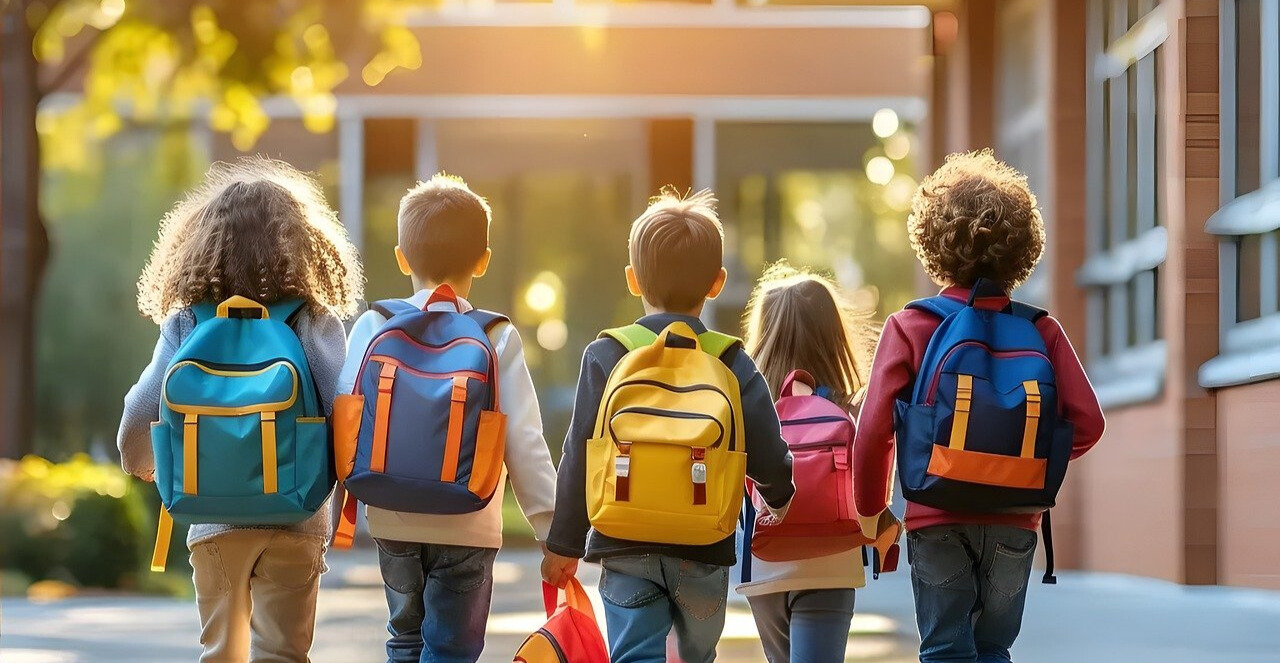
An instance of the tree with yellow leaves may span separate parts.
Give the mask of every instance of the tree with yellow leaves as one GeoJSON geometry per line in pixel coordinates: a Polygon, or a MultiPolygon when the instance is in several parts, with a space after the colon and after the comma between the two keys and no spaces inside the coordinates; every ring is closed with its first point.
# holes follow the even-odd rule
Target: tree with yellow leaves
{"type": "Polygon", "coordinates": [[[16,457],[30,450],[33,372],[34,309],[49,245],[38,207],[41,168],[72,169],[84,166],[86,146],[111,136],[128,122],[203,121],[216,131],[227,133],[237,148],[249,151],[270,123],[260,101],[267,96],[285,96],[299,105],[306,128],[317,133],[332,130],[337,104],[335,88],[350,76],[349,66],[359,66],[364,84],[375,85],[395,69],[417,69],[421,64],[419,43],[403,22],[404,11],[427,2],[407,0],[0,0],[0,457],[16,457]],[[42,103],[57,96],[60,103],[42,103]]]}

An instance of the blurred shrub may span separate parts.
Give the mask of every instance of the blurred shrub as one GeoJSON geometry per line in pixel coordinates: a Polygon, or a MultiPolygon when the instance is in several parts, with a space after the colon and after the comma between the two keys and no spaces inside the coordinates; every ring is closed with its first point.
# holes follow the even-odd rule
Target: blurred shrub
{"type": "Polygon", "coordinates": [[[152,488],[132,479],[113,465],[96,463],[82,453],[61,464],[32,455],[17,461],[0,461],[0,550],[0,567],[31,581],[58,580],[91,587],[130,588],[138,586],[139,574],[143,573],[154,530],[153,518],[148,517],[145,493],[152,488]]]}

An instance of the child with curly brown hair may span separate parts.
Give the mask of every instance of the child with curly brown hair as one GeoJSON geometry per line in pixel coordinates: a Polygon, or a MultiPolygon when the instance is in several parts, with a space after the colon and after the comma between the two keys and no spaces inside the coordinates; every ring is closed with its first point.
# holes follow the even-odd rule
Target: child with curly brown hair
{"type": "MultiPolygon", "coordinates": [[[[314,180],[282,162],[250,157],[231,164],[215,163],[202,184],[190,192],[163,218],[153,252],[138,282],[138,310],[161,326],[152,360],[126,396],[118,440],[124,471],[153,482],[156,468],[149,427],[160,411],[163,378],[170,361],[197,324],[192,307],[240,296],[268,305],[286,300],[301,300],[305,303],[288,322],[300,340],[326,415],[330,415],[339,372],[345,357],[345,335],[341,320],[355,313],[363,281],[356,251],[314,180]]],[[[187,537],[202,633],[202,662],[305,661],[312,642],[316,603],[326,544],[331,534],[332,513],[328,501],[313,516],[293,526],[192,525],[187,537]]]]}
{"type": "MultiPolygon", "coordinates": [[[[906,521],[917,621],[921,637],[920,660],[925,663],[961,661],[987,663],[1011,661],[1009,650],[1019,633],[1041,513],[966,513],[939,509],[907,501],[906,521]]],[[[1024,175],[996,159],[990,150],[948,156],[944,165],[922,182],[914,198],[908,225],[910,241],[927,274],[942,288],[942,296],[965,304],[972,300],[978,309],[1011,310],[1010,292],[1029,278],[1044,250],[1045,236],[1042,218],[1024,175]]],[[[896,401],[911,401],[911,389],[925,359],[925,351],[943,319],[922,308],[910,307],[888,317],[876,352],[854,446],[855,505],[862,518],[874,517],[886,508],[894,462],[896,401]]],[[[1070,458],[1074,459],[1089,450],[1103,434],[1103,414],[1080,361],[1058,321],[1045,314],[1034,320],[1053,371],[1058,418],[1074,426],[1070,458]]],[[[982,429],[975,426],[971,437],[980,438],[982,429]]]]}

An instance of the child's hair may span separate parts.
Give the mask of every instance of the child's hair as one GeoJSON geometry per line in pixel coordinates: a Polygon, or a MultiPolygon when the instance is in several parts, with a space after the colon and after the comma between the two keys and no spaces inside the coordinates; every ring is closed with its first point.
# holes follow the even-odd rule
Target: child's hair
{"type": "Polygon", "coordinates": [[[176,204],[161,221],[158,239],[138,282],[138,310],[158,323],[180,309],[202,302],[219,302],[237,294],[265,304],[289,298],[305,298],[315,311],[327,310],[345,319],[355,313],[362,293],[363,278],[357,252],[314,179],[283,162],[252,156],[232,163],[214,163],[201,183],[176,204]]]}
{"type": "Polygon", "coordinates": [[[831,399],[847,408],[853,403],[864,386],[879,334],[878,326],[872,321],[870,310],[857,310],[841,293],[833,281],[806,269],[795,269],[783,260],[767,268],[753,291],[746,316],[746,350],[752,356],[773,394],[777,395],[785,376],[794,369],[802,369],[810,373],[818,384],[832,389],[831,399]]]}
{"type": "Polygon", "coordinates": [[[715,209],[716,201],[713,193],[706,189],[684,196],[671,188],[663,188],[660,195],[651,199],[648,208],[632,223],[629,239],[629,259],[644,298],[652,305],[670,311],[690,311],[702,304],[714,284],[723,264],[723,230],[715,209]]]}
{"type": "Polygon", "coordinates": [[[1044,226],[1035,196],[1029,188],[1025,175],[995,158],[990,148],[979,151],[949,155],[941,167],[921,183],[912,202],[912,213],[908,221],[910,242],[928,275],[940,285],[972,287],[979,278],[990,279],[1011,290],[1022,284],[1031,274],[1042,256],[1045,240],[1044,226]]]}
{"type": "Polygon", "coordinates": [[[461,178],[442,173],[412,187],[401,200],[397,219],[399,244],[412,272],[418,277],[439,283],[450,279],[468,276],[489,247],[489,228],[491,221],[491,210],[486,200],[473,192],[461,178]]]}

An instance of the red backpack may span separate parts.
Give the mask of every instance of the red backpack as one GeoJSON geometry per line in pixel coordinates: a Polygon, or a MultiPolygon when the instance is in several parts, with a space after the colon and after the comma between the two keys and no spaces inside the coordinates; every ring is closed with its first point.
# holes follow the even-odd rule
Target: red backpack
{"type": "Polygon", "coordinates": [[[873,541],[862,533],[853,503],[852,447],[856,425],[849,413],[833,402],[813,393],[816,388],[814,379],[804,370],[791,371],[783,382],[776,407],[781,424],[782,435],[788,444],[793,458],[793,474],[796,492],[784,521],[778,521],[768,513],[759,495],[752,490],[753,505],[756,512],[750,547],[752,554],[761,560],[776,562],[809,559],[851,550],[873,541]],[[796,395],[796,382],[809,386],[807,395],[796,395]]]}
{"type": "Polygon", "coordinates": [[[558,592],[556,586],[543,583],[544,606],[549,619],[545,625],[526,639],[515,655],[513,663],[609,663],[605,642],[595,617],[594,609],[583,587],[576,578],[571,578],[564,591],[564,600],[557,602],[558,592]]]}

